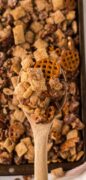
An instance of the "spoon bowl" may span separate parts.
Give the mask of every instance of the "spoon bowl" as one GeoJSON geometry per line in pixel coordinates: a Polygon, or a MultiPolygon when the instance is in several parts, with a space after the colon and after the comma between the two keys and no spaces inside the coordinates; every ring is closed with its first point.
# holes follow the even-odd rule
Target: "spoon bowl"
{"type": "MultiPolygon", "coordinates": [[[[48,175],[47,158],[47,148],[48,136],[50,131],[51,125],[52,127],[53,119],[48,123],[36,123],[36,121],[32,119],[28,113],[23,106],[21,106],[23,111],[31,126],[33,132],[34,144],[35,151],[34,168],[35,180],[48,180],[48,175]]],[[[62,69],[62,73],[65,86],[63,87],[65,87],[65,91],[62,102],[60,103],[62,104],[58,104],[58,101],[56,105],[56,100],[54,99],[56,106],[58,106],[59,107],[57,111],[57,112],[56,116],[60,110],[61,111],[62,108],[66,100],[67,93],[66,84],[66,79],[63,71],[62,69]]]]}

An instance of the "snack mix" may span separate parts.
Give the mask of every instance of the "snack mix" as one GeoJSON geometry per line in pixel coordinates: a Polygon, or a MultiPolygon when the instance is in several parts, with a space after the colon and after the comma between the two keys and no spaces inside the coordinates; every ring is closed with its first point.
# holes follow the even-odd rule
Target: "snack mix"
{"type": "Polygon", "coordinates": [[[50,122],[53,118],[53,123],[51,128],[47,147],[48,155],[48,163],[73,162],[80,160],[84,156],[82,134],[84,125],[80,118],[80,97],[79,78],[80,70],[79,66],[80,62],[79,53],[79,30],[77,18],[77,7],[76,0],[0,0],[0,164],[14,164],[18,165],[23,164],[33,163],[34,159],[34,144],[32,131],[29,123],[21,107],[38,123],[50,122]],[[66,101],[60,112],[56,113],[59,105],[57,102],[61,101],[65,94],[64,80],[60,78],[62,68],[66,81],[67,94],[66,101]],[[53,73],[56,76],[52,76],[53,73]]]}

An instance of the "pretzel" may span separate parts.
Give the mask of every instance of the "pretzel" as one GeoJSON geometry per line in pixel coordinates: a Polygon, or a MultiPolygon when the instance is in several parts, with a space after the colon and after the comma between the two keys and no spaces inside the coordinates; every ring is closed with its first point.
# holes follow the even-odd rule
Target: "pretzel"
{"type": "Polygon", "coordinates": [[[57,63],[57,59],[49,60],[51,59],[42,59],[41,61],[37,61],[34,67],[37,68],[41,68],[44,74],[44,77],[47,79],[45,80],[49,80],[52,76],[53,78],[53,76],[58,77],[58,76],[60,73],[60,65],[61,64],[57,63]]]}
{"type": "Polygon", "coordinates": [[[80,62],[79,55],[78,51],[74,50],[64,50],[61,55],[61,64],[62,68],[66,71],[73,72],[78,68],[80,62]]]}
{"type": "Polygon", "coordinates": [[[54,46],[50,46],[49,49],[49,51],[54,51],[55,49],[55,53],[56,52],[58,56],[61,56],[61,49],[59,48],[54,49],[54,46]]]}
{"type": "Polygon", "coordinates": [[[56,48],[56,50],[55,50],[58,56],[61,56],[61,49],[60,48],[56,48]]]}

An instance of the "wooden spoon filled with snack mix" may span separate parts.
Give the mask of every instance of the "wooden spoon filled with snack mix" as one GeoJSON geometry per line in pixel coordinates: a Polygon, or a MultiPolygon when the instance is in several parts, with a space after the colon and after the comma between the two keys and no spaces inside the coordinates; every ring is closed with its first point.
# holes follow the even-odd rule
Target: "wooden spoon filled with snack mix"
{"type": "Polygon", "coordinates": [[[51,61],[48,59],[46,59],[36,63],[34,68],[29,68],[26,72],[22,70],[20,74],[20,81],[18,85],[16,86],[14,95],[15,94],[19,102],[19,107],[22,109],[30,124],[33,132],[35,148],[35,180],[47,180],[48,178],[47,157],[47,145],[49,132],[52,124],[52,122],[55,117],[61,109],[63,107],[66,97],[66,81],[65,76],[59,65],[59,64],[56,63],[56,60],[51,61]]]}

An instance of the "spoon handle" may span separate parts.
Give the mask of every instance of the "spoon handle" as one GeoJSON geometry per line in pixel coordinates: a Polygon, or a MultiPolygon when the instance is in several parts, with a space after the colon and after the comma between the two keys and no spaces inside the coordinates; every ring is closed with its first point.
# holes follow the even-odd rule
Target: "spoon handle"
{"type": "Polygon", "coordinates": [[[47,149],[48,137],[49,133],[52,123],[52,122],[45,124],[37,124],[32,120],[30,119],[29,115],[25,112],[24,112],[29,122],[30,122],[33,133],[34,138],[35,152],[35,164],[34,168],[35,180],[48,180],[48,174],[47,159],[47,149]]]}
{"type": "Polygon", "coordinates": [[[35,147],[35,171],[34,169],[35,173],[34,171],[35,175],[35,180],[48,180],[48,174],[47,159],[47,148],[48,136],[50,128],[50,127],[49,123],[47,127],[46,125],[43,130],[43,126],[42,128],[41,125],[36,125],[41,127],[40,128],[38,127],[37,126],[35,130],[33,130],[34,139],[35,147]],[[37,130],[38,128],[38,132],[37,130]]]}

